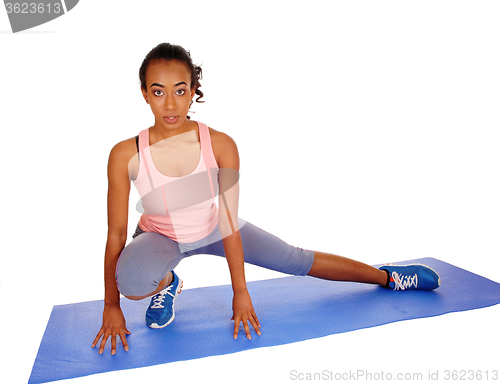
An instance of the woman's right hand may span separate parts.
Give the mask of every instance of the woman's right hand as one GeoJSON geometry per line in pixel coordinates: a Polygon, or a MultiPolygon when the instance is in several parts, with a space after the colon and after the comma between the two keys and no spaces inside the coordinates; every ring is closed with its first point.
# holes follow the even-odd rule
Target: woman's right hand
{"type": "Polygon", "coordinates": [[[107,339],[111,336],[111,355],[116,354],[116,337],[119,336],[122,342],[125,351],[129,350],[128,344],[126,338],[131,332],[127,329],[125,319],[122,311],[119,306],[105,305],[103,313],[103,324],[92,345],[93,349],[98,343],[100,338],[102,337],[102,339],[99,350],[99,354],[103,353],[107,339]]]}

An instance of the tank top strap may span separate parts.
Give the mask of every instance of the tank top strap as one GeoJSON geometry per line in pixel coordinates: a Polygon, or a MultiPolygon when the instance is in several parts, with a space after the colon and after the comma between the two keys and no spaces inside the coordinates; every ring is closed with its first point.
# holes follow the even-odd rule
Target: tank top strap
{"type": "Polygon", "coordinates": [[[209,129],[207,125],[203,123],[198,123],[199,127],[200,143],[202,155],[206,166],[207,170],[212,169],[216,169],[218,167],[213,150],[209,129]]]}
{"type": "Polygon", "coordinates": [[[217,187],[217,181],[218,167],[213,150],[209,129],[207,125],[202,123],[198,122],[200,139],[201,153],[204,161],[209,182],[211,191],[212,197],[216,196],[218,188],[217,187]]]}
{"type": "Polygon", "coordinates": [[[139,163],[144,165],[145,170],[147,174],[149,182],[151,189],[154,189],[154,185],[148,163],[148,158],[146,150],[149,148],[149,128],[139,132],[139,137],[138,141],[139,147],[139,154],[138,152],[139,159],[139,163]]]}
{"type": "Polygon", "coordinates": [[[139,132],[139,141],[138,139],[139,145],[139,152],[141,152],[146,148],[149,146],[149,128],[139,132]]]}

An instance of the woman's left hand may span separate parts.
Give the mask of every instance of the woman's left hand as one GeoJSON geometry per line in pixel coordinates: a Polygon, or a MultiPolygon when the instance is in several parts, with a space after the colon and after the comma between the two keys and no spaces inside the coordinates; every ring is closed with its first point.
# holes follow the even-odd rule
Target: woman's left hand
{"type": "Polygon", "coordinates": [[[238,336],[240,322],[242,322],[245,330],[246,337],[251,340],[251,336],[248,324],[248,320],[251,323],[257,334],[257,335],[261,335],[260,328],[260,324],[256,314],[254,310],[248,290],[243,290],[241,291],[235,291],[233,298],[233,316],[231,320],[234,320],[234,332],[233,336],[236,340],[238,336]]]}

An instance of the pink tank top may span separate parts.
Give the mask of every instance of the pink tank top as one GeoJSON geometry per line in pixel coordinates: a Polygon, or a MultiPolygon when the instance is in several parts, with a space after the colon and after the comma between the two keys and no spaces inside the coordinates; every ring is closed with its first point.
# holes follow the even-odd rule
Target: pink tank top
{"type": "Polygon", "coordinates": [[[139,170],[134,183],[139,193],[144,211],[139,221],[139,226],[143,231],[160,233],[179,243],[191,243],[202,239],[214,230],[218,222],[218,209],[215,203],[218,187],[218,166],[212,148],[209,130],[207,125],[197,122],[199,129],[199,134],[201,150],[198,164],[194,171],[188,175],[181,177],[169,177],[164,175],[155,167],[149,145],[149,128],[139,132],[139,170]]]}

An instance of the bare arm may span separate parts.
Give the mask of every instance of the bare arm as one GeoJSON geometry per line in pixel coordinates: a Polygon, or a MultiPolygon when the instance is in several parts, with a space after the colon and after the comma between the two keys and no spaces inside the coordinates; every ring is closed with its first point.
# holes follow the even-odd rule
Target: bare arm
{"type": "Polygon", "coordinates": [[[239,178],[239,157],[237,147],[233,140],[228,136],[217,132],[213,141],[215,153],[219,168],[219,227],[223,240],[223,244],[227,262],[230,271],[233,290],[233,310],[234,330],[233,337],[237,339],[240,321],[244,327],[247,338],[251,338],[248,321],[252,324],[256,332],[260,335],[260,324],[254,310],[247,288],[244,267],[244,256],[241,238],[238,226],[239,178]]]}
{"type": "Polygon", "coordinates": [[[125,335],[130,333],[126,327],[125,319],[120,307],[120,294],[116,285],[115,272],[118,258],[126,243],[128,215],[128,203],[130,188],[130,181],[128,171],[128,163],[134,152],[129,139],[116,145],[111,151],[108,164],[108,194],[107,198],[108,214],[108,232],[105,252],[104,271],[105,296],[104,301],[103,324],[92,345],[94,348],[98,343],[100,338],[102,337],[99,353],[103,353],[106,341],[111,335],[111,353],[116,354],[116,336],[120,336],[125,350],[129,350],[125,335]]]}

